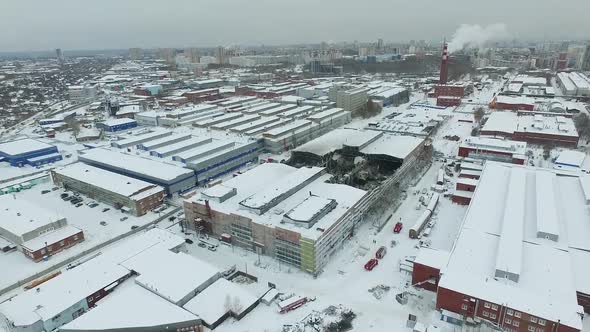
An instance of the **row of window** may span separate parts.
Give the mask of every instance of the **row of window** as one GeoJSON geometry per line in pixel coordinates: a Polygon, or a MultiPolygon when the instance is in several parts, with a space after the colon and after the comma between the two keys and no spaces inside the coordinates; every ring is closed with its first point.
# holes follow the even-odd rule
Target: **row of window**
{"type": "MultiPolygon", "coordinates": [[[[534,316],[530,316],[530,322],[542,326],[546,326],[546,320],[534,316]]],[[[513,309],[506,309],[506,315],[511,316],[515,318],[521,318],[522,314],[518,311],[514,311],[513,309]]],[[[508,317],[505,318],[505,323],[518,327],[520,323],[518,320],[508,317]]],[[[483,310],[482,314],[484,317],[489,318],[493,320],[497,318],[496,313],[483,310]]],[[[484,302],[484,308],[489,309],[496,311],[499,309],[498,305],[489,303],[490,302],[484,302]]],[[[543,332],[543,328],[535,328],[535,326],[530,325],[528,329],[532,332],[543,332]]],[[[466,304],[462,304],[462,310],[468,310],[468,305],[466,304]]]]}

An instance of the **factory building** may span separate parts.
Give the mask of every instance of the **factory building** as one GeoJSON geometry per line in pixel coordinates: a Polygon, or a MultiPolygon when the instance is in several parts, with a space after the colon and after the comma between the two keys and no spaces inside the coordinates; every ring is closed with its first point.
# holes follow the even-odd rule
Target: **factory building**
{"type": "Polygon", "coordinates": [[[160,206],[163,202],[165,197],[165,191],[162,187],[146,182],[81,163],[76,163],[64,167],[52,170],[51,175],[53,182],[57,185],[67,189],[82,193],[92,199],[103,202],[123,211],[128,212],[136,216],[140,216],[155,208],[160,206]]]}
{"type": "Polygon", "coordinates": [[[398,106],[404,103],[409,102],[409,92],[406,88],[400,87],[394,87],[387,86],[378,88],[369,91],[369,96],[372,101],[379,101],[382,107],[394,106],[398,106]]]}
{"type": "Polygon", "coordinates": [[[342,108],[345,112],[350,112],[353,114],[362,110],[367,107],[369,89],[365,87],[360,87],[349,89],[343,89],[336,86],[331,89],[336,89],[335,94],[335,99],[333,99],[336,103],[337,108],[342,108]]]}
{"type": "Polygon", "coordinates": [[[79,155],[79,160],[86,164],[107,170],[116,173],[158,185],[165,188],[167,194],[171,194],[188,190],[196,185],[196,176],[192,170],[142,157],[103,149],[97,148],[86,151],[84,154],[79,155]]]}
{"type": "Polygon", "coordinates": [[[7,162],[12,166],[16,166],[20,167],[25,165],[38,166],[49,163],[52,163],[63,159],[61,155],[58,151],[57,147],[37,140],[26,138],[28,139],[24,139],[0,143],[0,162],[3,161],[7,162]]]}
{"type": "Polygon", "coordinates": [[[442,254],[436,259],[421,259],[423,248],[415,261],[422,266],[414,265],[413,284],[419,287],[426,285],[437,293],[436,308],[456,314],[467,322],[489,324],[506,331],[581,331],[584,312],[590,310],[590,284],[587,277],[587,263],[590,258],[588,242],[590,231],[587,226],[587,213],[590,202],[590,178],[586,175],[569,174],[565,177],[557,171],[488,161],[485,166],[454,245],[447,258],[442,254]],[[562,198],[564,192],[568,193],[567,199],[562,198]]]}
{"type": "Polygon", "coordinates": [[[101,122],[96,124],[96,127],[103,130],[107,132],[116,132],[126,130],[137,127],[137,121],[133,119],[125,118],[121,118],[119,119],[112,119],[101,122]]]}
{"type": "Polygon", "coordinates": [[[583,73],[575,72],[568,73],[564,72],[557,73],[557,82],[563,93],[568,96],[590,96],[590,78],[583,73]]]}
{"type": "Polygon", "coordinates": [[[217,236],[230,235],[233,244],[263,254],[273,256],[284,263],[297,267],[309,273],[318,273],[327,262],[330,256],[350,234],[354,221],[353,210],[366,194],[365,191],[344,185],[326,183],[331,177],[323,168],[315,167],[299,169],[282,164],[269,163],[261,165],[243,174],[205,190],[200,197],[196,196],[183,202],[189,228],[201,227],[208,232],[217,236]],[[297,220],[295,224],[283,220],[297,220]],[[305,228],[296,225],[305,223],[305,228]]]}
{"type": "Polygon", "coordinates": [[[18,200],[10,195],[4,195],[0,197],[0,230],[0,237],[10,242],[27,257],[35,261],[39,261],[46,257],[53,255],[84,240],[84,236],[82,230],[67,224],[67,219],[56,214],[23,200],[18,200]]]}
{"type": "Polygon", "coordinates": [[[490,102],[489,107],[493,109],[503,110],[522,111],[534,111],[536,106],[535,103],[535,99],[530,97],[522,96],[499,95],[494,97],[492,101],[490,102]]]}
{"type": "Polygon", "coordinates": [[[540,114],[535,114],[508,112],[494,112],[489,117],[480,132],[480,136],[498,137],[535,144],[543,145],[546,144],[572,148],[576,148],[578,144],[579,136],[572,119],[559,115],[555,116],[551,116],[540,114]]]}
{"type": "Polygon", "coordinates": [[[130,147],[135,147],[135,146],[143,143],[148,142],[162,138],[168,137],[172,135],[172,132],[163,130],[158,131],[153,131],[146,133],[133,136],[120,140],[111,142],[111,146],[115,147],[120,149],[130,147]]]}
{"type": "Polygon", "coordinates": [[[526,150],[527,146],[526,142],[522,142],[482,137],[469,137],[464,139],[459,147],[458,154],[459,157],[479,159],[487,160],[491,160],[523,165],[526,160],[526,150]]]}

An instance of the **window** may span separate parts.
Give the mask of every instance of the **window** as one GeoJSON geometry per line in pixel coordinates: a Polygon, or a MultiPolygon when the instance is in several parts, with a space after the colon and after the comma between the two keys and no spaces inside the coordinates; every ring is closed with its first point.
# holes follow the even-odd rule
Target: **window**
{"type": "Polygon", "coordinates": [[[60,240],[60,246],[64,246],[65,242],[63,239],[61,242],[60,240]]]}
{"type": "Polygon", "coordinates": [[[531,332],[535,332],[535,327],[531,325],[528,326],[528,331],[531,332]]]}
{"type": "Polygon", "coordinates": [[[92,302],[93,301],[93,297],[91,295],[88,299],[89,302],[92,302]]]}
{"type": "Polygon", "coordinates": [[[463,310],[467,310],[468,308],[467,304],[462,304],[461,309],[463,310]]]}
{"type": "Polygon", "coordinates": [[[519,321],[514,320],[513,322],[513,326],[515,327],[519,327],[519,321]]]}
{"type": "Polygon", "coordinates": [[[496,314],[492,313],[490,315],[491,320],[492,319],[496,319],[496,314]]]}
{"type": "Polygon", "coordinates": [[[484,305],[485,308],[489,309],[491,305],[489,304],[491,303],[485,302],[484,305]]]}
{"type": "Polygon", "coordinates": [[[485,317],[489,317],[489,312],[485,311],[483,311],[483,316],[485,317]]]}
{"type": "Polygon", "coordinates": [[[545,326],[546,322],[544,319],[540,319],[539,317],[538,322],[538,324],[542,326],[545,326]]]}
{"type": "Polygon", "coordinates": [[[74,239],[73,237],[74,241],[78,240],[78,235],[76,235],[78,234],[74,235],[74,239]]]}
{"type": "Polygon", "coordinates": [[[515,312],[511,309],[507,309],[506,312],[507,315],[512,316],[514,313],[515,312]]]}
{"type": "Polygon", "coordinates": [[[513,321],[509,318],[505,318],[505,323],[507,324],[511,324],[512,322],[513,321]]]}
{"type": "Polygon", "coordinates": [[[544,332],[544,329],[542,328],[538,328],[537,327],[536,332],[544,332]]]}
{"type": "Polygon", "coordinates": [[[42,248],[41,253],[43,256],[46,252],[46,250],[44,249],[43,250],[42,248]]]}
{"type": "Polygon", "coordinates": [[[498,305],[494,304],[493,303],[491,307],[493,309],[491,310],[497,311],[498,309],[498,305]]]}
{"type": "Polygon", "coordinates": [[[533,316],[532,317],[531,315],[530,320],[532,323],[537,323],[537,318],[533,316]]]}
{"type": "Polygon", "coordinates": [[[514,312],[514,317],[519,318],[521,318],[521,313],[517,311],[514,312]]]}

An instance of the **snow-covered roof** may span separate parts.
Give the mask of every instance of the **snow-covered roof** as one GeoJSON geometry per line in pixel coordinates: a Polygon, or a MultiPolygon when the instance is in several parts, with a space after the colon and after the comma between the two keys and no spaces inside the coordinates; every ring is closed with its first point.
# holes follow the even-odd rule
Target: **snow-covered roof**
{"type": "Polygon", "coordinates": [[[448,251],[440,250],[435,249],[426,247],[421,247],[414,261],[416,263],[424,265],[430,267],[436,268],[440,270],[442,268],[446,265],[449,259],[450,254],[448,251]]]}
{"type": "MultiPolygon", "coordinates": [[[[155,187],[153,184],[140,180],[135,179],[127,176],[105,170],[82,163],[75,163],[61,168],[55,169],[54,172],[81,182],[89,184],[126,197],[130,197],[142,191],[155,187]]],[[[165,190],[163,188],[159,187],[159,191],[165,190]]]]}
{"type": "Polygon", "coordinates": [[[69,323],[61,327],[60,330],[67,331],[80,331],[115,330],[131,328],[144,329],[161,327],[162,331],[166,329],[167,325],[189,322],[197,323],[200,318],[187,311],[167,301],[145,289],[129,281],[99,303],[96,307],[69,323]]]}
{"type": "Polygon", "coordinates": [[[16,325],[31,325],[40,319],[44,321],[51,319],[97,291],[106,287],[129,274],[128,270],[123,267],[112,264],[102,264],[100,260],[92,260],[73,269],[65,271],[60,275],[52,279],[5,302],[0,304],[0,312],[16,325]]]}
{"type": "Polygon", "coordinates": [[[576,290],[590,290],[590,282],[575,278],[575,266],[590,258],[588,240],[590,236],[589,211],[579,176],[561,175],[551,170],[488,161],[473,196],[461,229],[438,286],[450,289],[536,316],[555,321],[574,328],[581,328],[581,320],[577,313],[582,309],[577,305],[576,290]]]}
{"type": "Polygon", "coordinates": [[[87,160],[91,162],[108,164],[108,165],[133,172],[147,175],[169,181],[175,180],[179,177],[185,177],[194,174],[192,170],[169,164],[137,156],[99,148],[86,150],[84,154],[80,155],[79,159],[83,161],[87,160]]]}
{"type": "Polygon", "coordinates": [[[367,146],[363,148],[360,152],[366,155],[385,155],[401,159],[405,159],[410,154],[424,141],[424,137],[419,137],[395,135],[391,135],[387,134],[382,136],[367,146]]]}
{"type": "Polygon", "coordinates": [[[206,262],[181,252],[175,253],[164,248],[157,246],[146,250],[122,262],[121,265],[140,274],[135,280],[136,283],[173,303],[178,304],[186,297],[202,286],[211,279],[219,275],[220,271],[215,267],[206,262]]]}
{"type": "Polygon", "coordinates": [[[510,153],[514,155],[520,155],[524,156],[526,152],[527,143],[525,142],[516,141],[482,137],[469,137],[464,139],[460,146],[465,148],[482,150],[506,153],[510,153]]]}
{"type": "Polygon", "coordinates": [[[578,134],[572,119],[561,116],[545,116],[540,114],[530,115],[519,115],[513,112],[493,112],[489,117],[481,131],[488,132],[499,132],[511,134],[515,132],[526,132],[541,133],[551,135],[569,136],[578,137],[578,134]]]}
{"type": "Polygon", "coordinates": [[[57,229],[43,234],[33,239],[26,241],[22,244],[22,247],[34,252],[40,250],[44,248],[49,244],[53,244],[82,232],[79,228],[71,225],[67,225],[57,229]]]}
{"type": "Polygon", "coordinates": [[[22,199],[17,199],[12,195],[2,195],[0,198],[0,227],[13,234],[21,237],[22,235],[63,219],[65,218],[56,211],[51,211],[22,199]]]}
{"type": "MultiPolygon", "coordinates": [[[[322,236],[323,231],[331,226],[343,216],[368,193],[364,191],[347,185],[325,183],[332,177],[328,174],[322,174],[306,185],[299,188],[285,197],[267,212],[260,215],[241,207],[240,203],[249,197],[261,195],[270,188],[283,187],[285,178],[292,178],[299,169],[280,163],[264,163],[223,183],[223,187],[236,188],[236,194],[221,203],[213,201],[209,202],[211,209],[228,214],[232,213],[249,219],[253,222],[266,225],[270,227],[279,227],[295,231],[311,239],[316,239],[322,236]],[[313,228],[306,229],[282,222],[284,213],[291,210],[310,196],[310,193],[334,200],[338,203],[336,207],[317,221],[313,228]]],[[[196,196],[187,200],[204,204],[203,198],[196,196]]]]}
{"type": "Polygon", "coordinates": [[[382,135],[382,132],[367,130],[361,130],[349,128],[339,128],[325,134],[298,147],[293,151],[309,153],[319,156],[324,156],[327,154],[343,148],[345,146],[353,147],[359,149],[374,141],[382,135]]]}
{"type": "Polygon", "coordinates": [[[54,146],[43,142],[32,139],[27,138],[25,139],[18,140],[2,143],[0,143],[0,153],[13,156],[15,155],[24,154],[53,147],[54,146]]]}
{"type": "Polygon", "coordinates": [[[565,150],[560,153],[558,157],[555,161],[556,166],[564,166],[581,167],[587,157],[585,153],[583,152],[571,150],[565,150]]]}
{"type": "Polygon", "coordinates": [[[258,298],[242,287],[223,278],[218,280],[187,303],[183,307],[190,312],[200,317],[203,321],[209,325],[213,324],[220,320],[226,313],[230,312],[237,316],[239,316],[248,309],[258,302],[258,298]]]}
{"type": "Polygon", "coordinates": [[[113,142],[112,143],[113,146],[116,146],[121,148],[125,147],[132,146],[139,144],[143,142],[155,140],[164,137],[172,135],[172,132],[164,130],[158,130],[146,133],[129,137],[125,139],[113,142]]]}

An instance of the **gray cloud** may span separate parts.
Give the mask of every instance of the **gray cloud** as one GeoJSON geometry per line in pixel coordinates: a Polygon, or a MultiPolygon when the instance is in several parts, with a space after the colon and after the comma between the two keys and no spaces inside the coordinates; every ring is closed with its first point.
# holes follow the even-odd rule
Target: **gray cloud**
{"type": "Polygon", "coordinates": [[[448,40],[461,24],[477,24],[484,26],[496,23],[504,23],[514,38],[532,39],[589,38],[590,22],[586,16],[590,9],[590,0],[569,0],[560,4],[568,7],[557,10],[554,2],[545,0],[499,0],[486,2],[469,0],[366,0],[297,0],[102,0],[98,1],[70,0],[43,1],[35,0],[0,0],[0,51],[52,49],[58,47],[65,49],[87,49],[110,48],[207,46],[241,44],[279,44],[330,41],[375,40],[380,37],[387,41],[406,41],[412,39],[439,40],[446,36],[448,40]]]}

